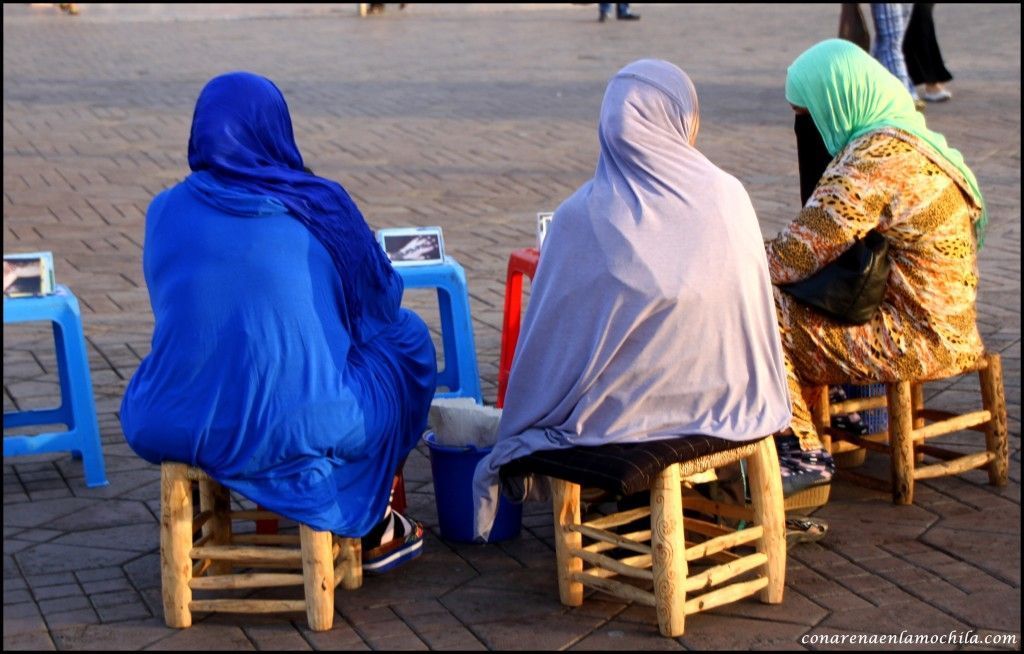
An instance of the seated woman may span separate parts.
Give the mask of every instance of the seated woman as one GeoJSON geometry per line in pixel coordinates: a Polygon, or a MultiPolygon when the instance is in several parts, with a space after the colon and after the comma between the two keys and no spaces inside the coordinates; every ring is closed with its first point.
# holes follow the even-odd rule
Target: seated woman
{"type": "Polygon", "coordinates": [[[784,349],[794,368],[789,379],[798,449],[811,452],[821,447],[798,384],[859,384],[950,376],[973,364],[983,351],[975,310],[978,279],[977,252],[987,220],[977,181],[958,151],[948,146],[944,137],[928,129],[904,85],[852,42],[835,39],[817,44],[798,57],[787,72],[786,97],[798,114],[808,113],[832,159],[796,219],[765,245],[773,284],[786,284],[806,279],[839,256],[874,228],[888,241],[891,271],[882,307],[870,322],[856,326],[842,325],[804,305],[776,287],[775,294],[784,349]]]}
{"type": "Polygon", "coordinates": [[[223,485],[274,512],[314,528],[363,539],[364,571],[380,573],[422,552],[422,527],[389,510],[389,491],[396,472],[423,432],[436,381],[435,351],[424,322],[400,306],[403,286],[351,198],[339,184],[307,172],[294,140],[290,115],[283,95],[270,80],[241,71],[213,78],[201,92],[195,109],[189,145],[190,176],[154,199],[147,212],[143,266],[155,319],[152,347],[128,385],[120,413],[127,442],[149,462],[177,461],[200,467],[223,485]]]}
{"type": "Polygon", "coordinates": [[[511,373],[496,447],[477,467],[474,482],[477,536],[487,538],[498,499],[500,466],[534,451],[705,434],[735,441],[754,440],[790,426],[790,412],[782,354],[760,229],[749,197],[739,181],[713,164],[694,146],[700,121],[695,87],[683,71],[666,61],[642,60],[623,68],[608,84],[599,121],[600,156],[594,176],[557,209],[541,256],[511,373]]]}

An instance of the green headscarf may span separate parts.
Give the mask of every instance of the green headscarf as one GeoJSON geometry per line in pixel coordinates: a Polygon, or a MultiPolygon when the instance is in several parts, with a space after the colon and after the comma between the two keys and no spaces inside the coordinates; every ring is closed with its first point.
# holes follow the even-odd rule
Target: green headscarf
{"type": "Polygon", "coordinates": [[[892,127],[911,133],[925,141],[963,175],[982,211],[975,225],[975,232],[980,249],[988,220],[987,211],[975,176],[965,163],[961,153],[948,145],[945,136],[927,129],[923,115],[916,110],[912,97],[901,82],[872,57],[855,44],[841,39],[829,39],[811,47],[798,57],[788,69],[785,94],[790,103],[808,110],[830,153],[834,156],[851,141],[866,133],[884,127],[892,127]]]}

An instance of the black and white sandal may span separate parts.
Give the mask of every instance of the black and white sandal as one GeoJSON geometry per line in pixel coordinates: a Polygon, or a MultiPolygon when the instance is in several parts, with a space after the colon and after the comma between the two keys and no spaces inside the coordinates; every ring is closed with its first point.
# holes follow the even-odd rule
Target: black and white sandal
{"type": "Polygon", "coordinates": [[[411,520],[389,508],[383,520],[368,534],[361,539],[363,552],[362,565],[364,573],[372,575],[382,574],[418,557],[422,552],[424,530],[421,524],[411,520]]]}

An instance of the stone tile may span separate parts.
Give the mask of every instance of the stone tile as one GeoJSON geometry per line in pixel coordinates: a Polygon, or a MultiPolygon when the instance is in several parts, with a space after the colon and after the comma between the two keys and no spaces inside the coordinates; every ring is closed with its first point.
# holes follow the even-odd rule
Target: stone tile
{"type": "Polygon", "coordinates": [[[5,627],[3,638],[3,651],[10,651],[28,650],[39,651],[54,651],[56,648],[49,634],[44,631],[35,631],[9,634],[5,627]]]}
{"type": "Polygon", "coordinates": [[[589,634],[601,624],[600,620],[567,613],[560,615],[542,615],[531,618],[528,622],[530,629],[523,629],[524,622],[520,619],[513,618],[470,624],[469,627],[489,650],[524,650],[543,651],[558,650],[571,646],[589,634]]]}
{"type": "Polygon", "coordinates": [[[219,651],[224,650],[255,650],[254,646],[239,626],[230,625],[211,622],[194,623],[192,628],[180,630],[175,630],[169,637],[163,638],[144,648],[150,650],[170,651],[179,650],[219,651]]]}
{"type": "Polygon", "coordinates": [[[160,555],[156,552],[139,557],[127,563],[123,567],[124,571],[134,587],[139,589],[158,588],[161,586],[161,578],[160,555]]]}
{"type": "Polygon", "coordinates": [[[74,584],[68,584],[53,586],[46,586],[33,588],[33,595],[37,601],[66,597],[73,596],[83,596],[83,589],[76,583],[74,584]]]}
{"type": "Polygon", "coordinates": [[[782,604],[774,605],[764,604],[759,601],[756,596],[722,606],[707,612],[719,615],[801,625],[812,626],[818,623],[828,615],[829,611],[792,589],[787,589],[784,595],[784,600],[782,604]]]}
{"type": "Polygon", "coordinates": [[[32,602],[17,603],[3,606],[3,631],[5,639],[9,635],[16,635],[31,632],[45,631],[46,627],[37,605],[32,602]]]}
{"type": "Polygon", "coordinates": [[[312,649],[310,645],[290,622],[282,620],[277,622],[265,624],[247,625],[243,627],[243,631],[259,650],[278,651],[307,651],[312,649]]]}
{"type": "Polygon", "coordinates": [[[4,550],[6,554],[15,554],[23,550],[33,547],[35,544],[29,541],[24,541],[16,539],[7,539],[4,544],[4,550]]]}
{"type": "Polygon", "coordinates": [[[180,632],[167,628],[162,620],[152,619],[130,622],[124,622],[113,625],[98,624],[94,625],[82,625],[59,629],[55,629],[52,633],[53,639],[59,650],[105,650],[136,651],[145,648],[152,643],[180,632]]]}
{"type": "Polygon", "coordinates": [[[1014,536],[989,533],[983,538],[977,538],[972,532],[945,529],[940,527],[931,530],[923,536],[922,541],[940,549],[954,554],[963,560],[987,572],[998,579],[1019,587],[1021,567],[1020,563],[1019,532],[1014,536]]]}
{"type": "Polygon", "coordinates": [[[658,631],[656,626],[652,629],[651,627],[634,623],[613,621],[600,627],[569,648],[570,651],[677,651],[685,649],[676,639],[664,637],[658,631]]]}
{"type": "Polygon", "coordinates": [[[818,625],[821,629],[829,628],[844,631],[875,633],[891,633],[898,634],[905,630],[926,633],[947,633],[951,630],[966,630],[968,625],[923,602],[912,600],[903,603],[865,609],[854,609],[833,613],[818,625]]]}
{"type": "Polygon", "coordinates": [[[90,606],[89,599],[83,595],[79,595],[67,596],[53,599],[41,600],[37,602],[40,610],[44,615],[48,615],[52,613],[58,613],[89,608],[90,606]]]}
{"type": "Polygon", "coordinates": [[[160,476],[159,469],[143,469],[118,471],[108,475],[109,485],[101,488],[88,488],[81,484],[71,484],[71,491],[76,497],[85,498],[119,498],[123,495],[134,490],[143,484],[159,480],[160,476]]]}
{"type": "Polygon", "coordinates": [[[15,555],[19,564],[27,574],[37,574],[56,571],[74,571],[94,567],[107,567],[124,563],[136,556],[135,552],[103,549],[97,547],[44,544],[22,551],[15,555]]]}
{"type": "Polygon", "coordinates": [[[102,593],[121,592],[129,592],[134,593],[134,590],[128,581],[123,577],[103,580],[83,582],[82,587],[85,593],[93,597],[95,602],[95,596],[102,593]]]}
{"type": "Polygon", "coordinates": [[[19,533],[17,537],[20,540],[36,543],[47,542],[61,535],[62,532],[57,530],[56,529],[28,529],[19,533]]]}
{"type": "Polygon", "coordinates": [[[96,504],[94,500],[79,498],[69,498],[65,499],[54,499],[4,506],[4,524],[8,526],[14,526],[30,528],[48,524],[63,516],[81,511],[96,504]]]}
{"type": "Polygon", "coordinates": [[[87,508],[59,518],[48,524],[48,528],[69,532],[94,530],[125,525],[145,525],[156,532],[158,524],[149,510],[143,503],[136,501],[110,500],[87,508]]]}
{"type": "Polygon", "coordinates": [[[28,574],[26,581],[33,590],[51,586],[59,586],[74,585],[76,581],[74,575],[69,572],[60,572],[62,573],[45,574],[47,573],[37,574],[28,574]]]}
{"type": "Polygon", "coordinates": [[[23,602],[29,602],[33,600],[32,596],[28,590],[23,588],[17,589],[7,589],[6,584],[3,590],[4,600],[4,605],[11,604],[15,604],[23,602]]]}
{"type": "Polygon", "coordinates": [[[479,623],[498,620],[518,620],[522,622],[531,622],[546,616],[559,615],[563,610],[557,595],[545,594],[537,594],[465,587],[451,592],[440,599],[446,608],[463,624],[473,626],[479,623]]]}
{"type": "Polygon", "coordinates": [[[763,649],[800,649],[799,638],[806,630],[804,626],[792,624],[758,621],[735,617],[706,614],[688,615],[686,633],[677,640],[688,649],[706,650],[763,649]]]}
{"type": "Polygon", "coordinates": [[[92,608],[81,608],[68,611],[48,613],[45,617],[46,622],[50,631],[53,632],[70,627],[74,627],[97,624],[100,622],[100,618],[92,608]]]}
{"type": "Polygon", "coordinates": [[[1010,633],[1021,633],[1021,615],[1020,608],[1021,598],[1020,589],[1007,589],[998,590],[987,590],[969,594],[956,593],[938,594],[928,599],[930,603],[963,621],[975,628],[1010,633]]]}
{"type": "MultiPolygon", "coordinates": [[[[96,610],[102,622],[109,623],[127,620],[134,620],[147,618],[152,615],[150,611],[146,606],[136,595],[134,601],[126,603],[123,602],[107,606],[103,605],[96,605],[96,610]]],[[[162,610],[157,617],[162,617],[162,610]]]]}
{"type": "Polygon", "coordinates": [[[111,607],[131,603],[139,603],[140,599],[135,591],[129,587],[128,589],[117,590],[106,592],[90,593],[89,598],[93,605],[97,608],[111,607]]]}
{"type": "Polygon", "coordinates": [[[159,527],[155,524],[143,524],[141,525],[128,525],[98,529],[74,531],[66,534],[51,542],[56,545],[76,546],[90,548],[102,548],[135,552],[148,552],[159,548],[159,527]]]}
{"type": "Polygon", "coordinates": [[[372,649],[383,651],[425,651],[429,649],[427,645],[414,634],[411,631],[400,635],[380,637],[366,638],[372,649]]]}
{"type": "Polygon", "coordinates": [[[120,567],[111,567],[107,568],[97,568],[79,571],[74,573],[80,583],[85,587],[87,583],[106,581],[124,578],[124,573],[120,567]]]}
{"type": "Polygon", "coordinates": [[[355,631],[340,616],[336,616],[332,630],[324,632],[310,632],[307,625],[300,624],[299,629],[306,640],[311,643],[314,649],[323,650],[350,651],[366,651],[371,649],[355,631]]]}
{"type": "Polygon", "coordinates": [[[417,630],[418,637],[432,650],[438,650],[481,651],[486,649],[482,642],[467,628],[460,625],[458,627],[431,629],[423,631],[417,630]]]}

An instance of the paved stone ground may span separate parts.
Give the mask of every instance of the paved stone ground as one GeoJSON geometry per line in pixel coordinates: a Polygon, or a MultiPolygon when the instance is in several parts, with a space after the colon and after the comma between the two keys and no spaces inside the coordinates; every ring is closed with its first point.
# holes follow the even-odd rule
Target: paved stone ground
{"type": "MultiPolygon", "coordinates": [[[[691,618],[685,638],[661,639],[651,610],[595,596],[573,611],[558,605],[547,507],[529,506],[521,539],[495,546],[457,545],[430,535],[424,556],[398,574],[368,581],[358,593],[338,592],[335,628],[324,635],[307,632],[303,616],[203,617],[190,631],[163,627],[159,591],[158,470],[135,456],[123,440],[116,413],[126,382],[149,347],[152,320],[140,266],[143,217],[149,198],[186,174],[185,150],[194,100],[206,79],[226,70],[249,69],[274,78],[289,100],[301,149],[315,171],[341,181],[354,195],[372,226],[442,225],[451,254],[467,267],[480,369],[487,402],[494,401],[505,266],[509,251],[532,244],[535,212],[552,209],[592,173],[597,147],[595,121],[606,80],[622,65],[645,55],[670,59],[691,73],[700,94],[703,116],[699,147],[746,184],[768,236],[795,214],[798,196],[792,117],[782,93],[786,67],[805,47],[836,32],[837,5],[636,5],[641,22],[597,24],[594,6],[418,6],[359,21],[352,5],[228,5],[222,8],[86,5],[76,19],[47,8],[4,4],[4,251],[53,250],[59,279],[80,297],[110,486],[86,490],[80,464],[60,455],[4,459],[4,649],[627,649],[800,648],[803,634],[1020,633],[1020,5],[941,5],[935,13],[944,55],[956,77],[953,102],[928,108],[928,122],[965,154],[986,192],[993,224],[981,260],[980,323],[987,345],[1003,355],[1011,432],[1011,484],[994,490],[979,472],[919,484],[915,507],[892,507],[885,495],[837,482],[831,503],[818,511],[833,527],[822,543],[796,548],[789,559],[786,602],[777,608],[746,601],[691,618]]],[[[32,325],[4,330],[4,410],[49,405],[57,393],[52,342],[32,325]]],[[[423,449],[414,452],[406,469],[411,513],[437,530],[429,465],[423,449]]],[[[929,386],[929,403],[959,409],[975,401],[976,383],[968,380],[929,386]]],[[[428,292],[410,292],[409,304],[429,317],[437,310],[428,292]]],[[[885,462],[871,458],[867,465],[884,472],[885,462]]]]}

